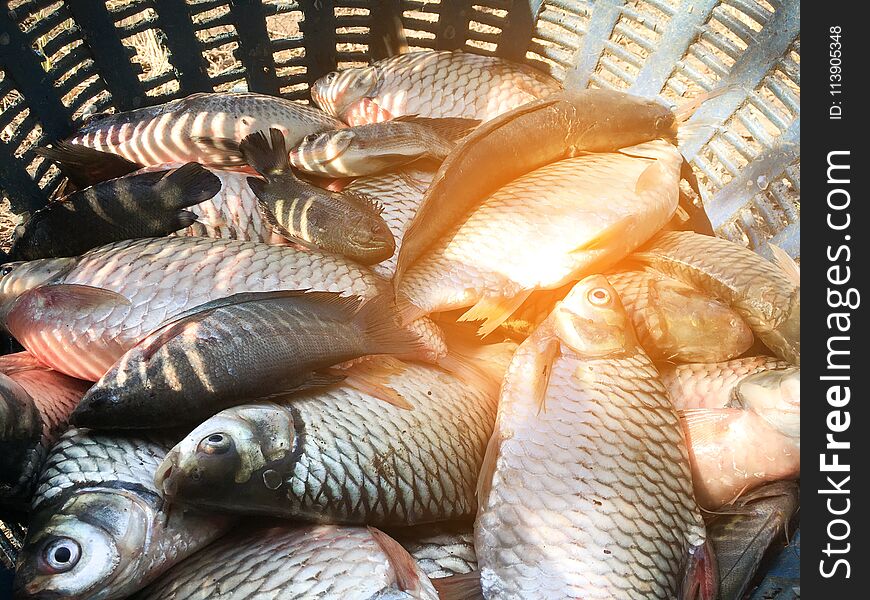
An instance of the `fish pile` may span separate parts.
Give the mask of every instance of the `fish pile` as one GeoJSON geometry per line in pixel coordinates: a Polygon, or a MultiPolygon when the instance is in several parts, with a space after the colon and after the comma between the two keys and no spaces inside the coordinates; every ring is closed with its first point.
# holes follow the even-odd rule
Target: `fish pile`
{"type": "Polygon", "coordinates": [[[25,350],[0,357],[0,503],[2,555],[19,598],[172,600],[633,598],[742,600],[769,546],[780,543],[799,505],[795,481],[800,475],[800,287],[798,266],[780,251],[775,262],[711,234],[703,212],[682,190],[693,177],[676,144],[681,118],[657,102],[610,90],[569,90],[529,66],[461,52],[422,50],[324,76],[311,88],[315,107],[259,94],[204,93],[135,111],[92,117],[72,136],[40,151],[67,175],[61,197],[23,220],[0,276],[0,324],[25,350]]]}

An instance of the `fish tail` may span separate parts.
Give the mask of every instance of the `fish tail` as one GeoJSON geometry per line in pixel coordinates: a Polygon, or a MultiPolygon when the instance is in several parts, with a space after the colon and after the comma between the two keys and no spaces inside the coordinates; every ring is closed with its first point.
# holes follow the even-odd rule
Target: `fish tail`
{"type": "Polygon", "coordinates": [[[364,333],[364,343],[367,347],[367,353],[374,354],[407,355],[418,351],[422,346],[422,342],[418,336],[399,324],[399,316],[392,297],[388,295],[382,295],[374,298],[363,304],[354,316],[354,321],[364,333]]]}
{"type": "Polygon", "coordinates": [[[154,187],[155,194],[166,202],[168,208],[186,208],[211,199],[221,190],[221,183],[219,178],[200,164],[193,162],[189,162],[171,172],[160,180],[154,187]]]}
{"type": "Polygon", "coordinates": [[[113,153],[105,152],[82,145],[60,141],[55,143],[50,147],[38,148],[34,151],[40,156],[47,158],[57,163],[62,173],[77,185],[83,187],[127,175],[142,168],[140,164],[113,153]]]}
{"type": "Polygon", "coordinates": [[[426,316],[426,312],[414,304],[410,299],[403,295],[399,295],[396,300],[396,304],[398,311],[400,323],[405,324],[412,323],[418,319],[426,316]]]}
{"type": "Polygon", "coordinates": [[[451,340],[447,354],[436,361],[441,368],[453,374],[470,386],[483,391],[489,396],[494,397],[498,395],[504,371],[496,362],[491,359],[494,351],[497,356],[502,344],[490,344],[475,347],[471,345],[451,340]]]}
{"type": "Polygon", "coordinates": [[[740,88],[739,84],[732,84],[711,90],[692,99],[678,106],[674,111],[676,121],[680,124],[684,123],[695,114],[696,111],[706,102],[722,95],[736,91],[740,88]]]}
{"type": "Polygon", "coordinates": [[[269,128],[269,140],[264,132],[258,131],[250,134],[240,143],[239,148],[245,161],[259,173],[265,176],[286,173],[290,171],[289,154],[283,133],[279,129],[269,128]]]}

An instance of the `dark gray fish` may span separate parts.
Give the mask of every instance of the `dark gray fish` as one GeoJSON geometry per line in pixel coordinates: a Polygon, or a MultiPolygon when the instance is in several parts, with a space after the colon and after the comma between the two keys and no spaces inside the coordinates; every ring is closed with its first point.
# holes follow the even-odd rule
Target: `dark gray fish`
{"type": "Polygon", "coordinates": [[[390,258],[395,251],[395,241],[392,232],[381,216],[382,208],[372,199],[361,194],[332,192],[300,180],[293,173],[288,162],[284,134],[272,127],[269,131],[271,143],[263,132],[254,132],[242,141],[240,149],[248,163],[264,177],[265,181],[255,178],[247,178],[248,184],[258,200],[263,216],[280,235],[308,246],[345,256],[363,264],[374,264],[390,258]]]}
{"type": "Polygon", "coordinates": [[[184,209],[214,197],[221,188],[220,180],[197,163],[189,163],[173,171],[157,171],[113,179],[74,193],[33,213],[27,221],[16,229],[10,253],[11,260],[31,260],[53,257],[77,256],[95,247],[127,239],[160,237],[189,226],[197,219],[195,214],[184,209]]]}
{"type": "Polygon", "coordinates": [[[399,257],[394,283],[397,287],[407,270],[475,205],[510,181],[550,163],[585,152],[610,152],[659,138],[676,142],[677,117],[670,109],[654,101],[611,90],[585,89],[561,91],[543,99],[530,102],[484,123],[464,139],[443,163],[430,186],[419,210],[407,231],[399,257]]]}
{"type": "Polygon", "coordinates": [[[334,383],[344,378],[326,370],[330,367],[369,354],[409,354],[419,347],[417,336],[399,327],[391,299],[383,295],[363,304],[359,297],[344,297],[334,292],[277,291],[238,294],[198,306],[170,320],[124,354],[84,397],[70,419],[78,426],[102,428],[146,428],[189,423],[205,418],[224,408],[252,399],[265,398],[334,383]]]}
{"type": "Polygon", "coordinates": [[[789,523],[799,506],[799,488],[795,482],[776,482],[765,486],[740,498],[734,506],[726,509],[726,513],[716,517],[707,527],[708,534],[712,540],[718,562],[720,577],[720,600],[743,600],[761,562],[771,544],[786,532],[789,523]]]}
{"type": "Polygon", "coordinates": [[[26,540],[19,553],[15,581],[17,598],[89,600],[110,600],[128,597],[171,566],[204,547],[227,531],[231,524],[230,518],[167,506],[152,483],[156,468],[175,439],[169,435],[147,436],[104,435],[74,428],[66,433],[51,451],[41,476],[32,507],[26,540]]]}

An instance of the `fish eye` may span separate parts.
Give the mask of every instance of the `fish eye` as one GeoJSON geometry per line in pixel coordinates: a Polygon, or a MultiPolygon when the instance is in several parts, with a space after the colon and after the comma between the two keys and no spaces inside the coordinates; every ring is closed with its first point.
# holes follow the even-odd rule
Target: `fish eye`
{"type": "Polygon", "coordinates": [[[6,265],[1,267],[0,270],[0,277],[4,277],[9,274],[14,270],[14,266],[10,265],[6,265]]]}
{"type": "Polygon", "coordinates": [[[304,137],[302,141],[304,143],[312,143],[318,139],[319,135],[320,134],[315,133],[314,134],[310,134],[304,137]]]}
{"type": "Polygon", "coordinates": [[[76,541],[70,538],[63,537],[53,541],[45,547],[42,557],[45,565],[52,573],[62,573],[71,570],[77,563],[81,555],[81,547],[76,541]]]}
{"type": "Polygon", "coordinates": [[[200,450],[208,454],[222,454],[227,452],[232,446],[232,441],[229,436],[223,433],[214,433],[204,438],[199,445],[200,450]]]}
{"type": "Polygon", "coordinates": [[[610,303],[611,297],[609,291],[603,288],[594,288],[587,293],[587,298],[590,303],[596,306],[604,306],[610,303]]]}
{"type": "Polygon", "coordinates": [[[325,79],[327,83],[333,83],[337,75],[337,73],[333,71],[327,74],[325,79]]]}

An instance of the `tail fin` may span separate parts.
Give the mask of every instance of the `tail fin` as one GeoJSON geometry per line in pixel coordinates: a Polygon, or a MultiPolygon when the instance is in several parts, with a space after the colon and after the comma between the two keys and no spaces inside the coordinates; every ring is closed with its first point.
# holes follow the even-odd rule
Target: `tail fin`
{"type": "Polygon", "coordinates": [[[254,132],[245,137],[240,144],[239,148],[246,162],[263,176],[276,175],[290,172],[289,159],[289,154],[283,133],[275,128],[269,128],[270,140],[267,140],[265,133],[261,131],[254,132]]]}
{"type": "Polygon", "coordinates": [[[414,333],[401,327],[399,323],[399,317],[392,297],[388,295],[380,295],[368,301],[359,309],[354,317],[354,321],[364,332],[364,341],[369,354],[407,355],[418,351],[421,347],[421,341],[414,333]]]}
{"type": "Polygon", "coordinates": [[[681,124],[685,123],[705,102],[725,94],[739,90],[741,86],[738,84],[732,84],[711,90],[681,104],[674,110],[674,114],[678,123],[681,124]]]}
{"type": "Polygon", "coordinates": [[[129,160],[119,155],[94,149],[78,144],[72,144],[60,141],[55,143],[50,147],[36,149],[36,153],[57,163],[61,173],[81,189],[108,180],[124,176],[142,168],[140,164],[129,160]]]}
{"type": "Polygon", "coordinates": [[[154,187],[154,192],[172,208],[184,208],[192,206],[213,198],[222,188],[220,179],[203,166],[194,162],[190,162],[174,170],[161,179],[154,187]]]}
{"type": "Polygon", "coordinates": [[[483,391],[491,397],[497,397],[499,393],[501,384],[511,356],[517,345],[512,340],[495,344],[471,344],[460,341],[448,335],[448,354],[438,359],[437,364],[442,368],[458,377],[467,384],[483,391]]]}
{"type": "Polygon", "coordinates": [[[438,118],[422,117],[415,115],[397,117],[394,121],[398,121],[412,123],[423,126],[429,129],[449,141],[456,141],[464,137],[479,125],[482,121],[475,119],[452,117],[438,118]]]}

